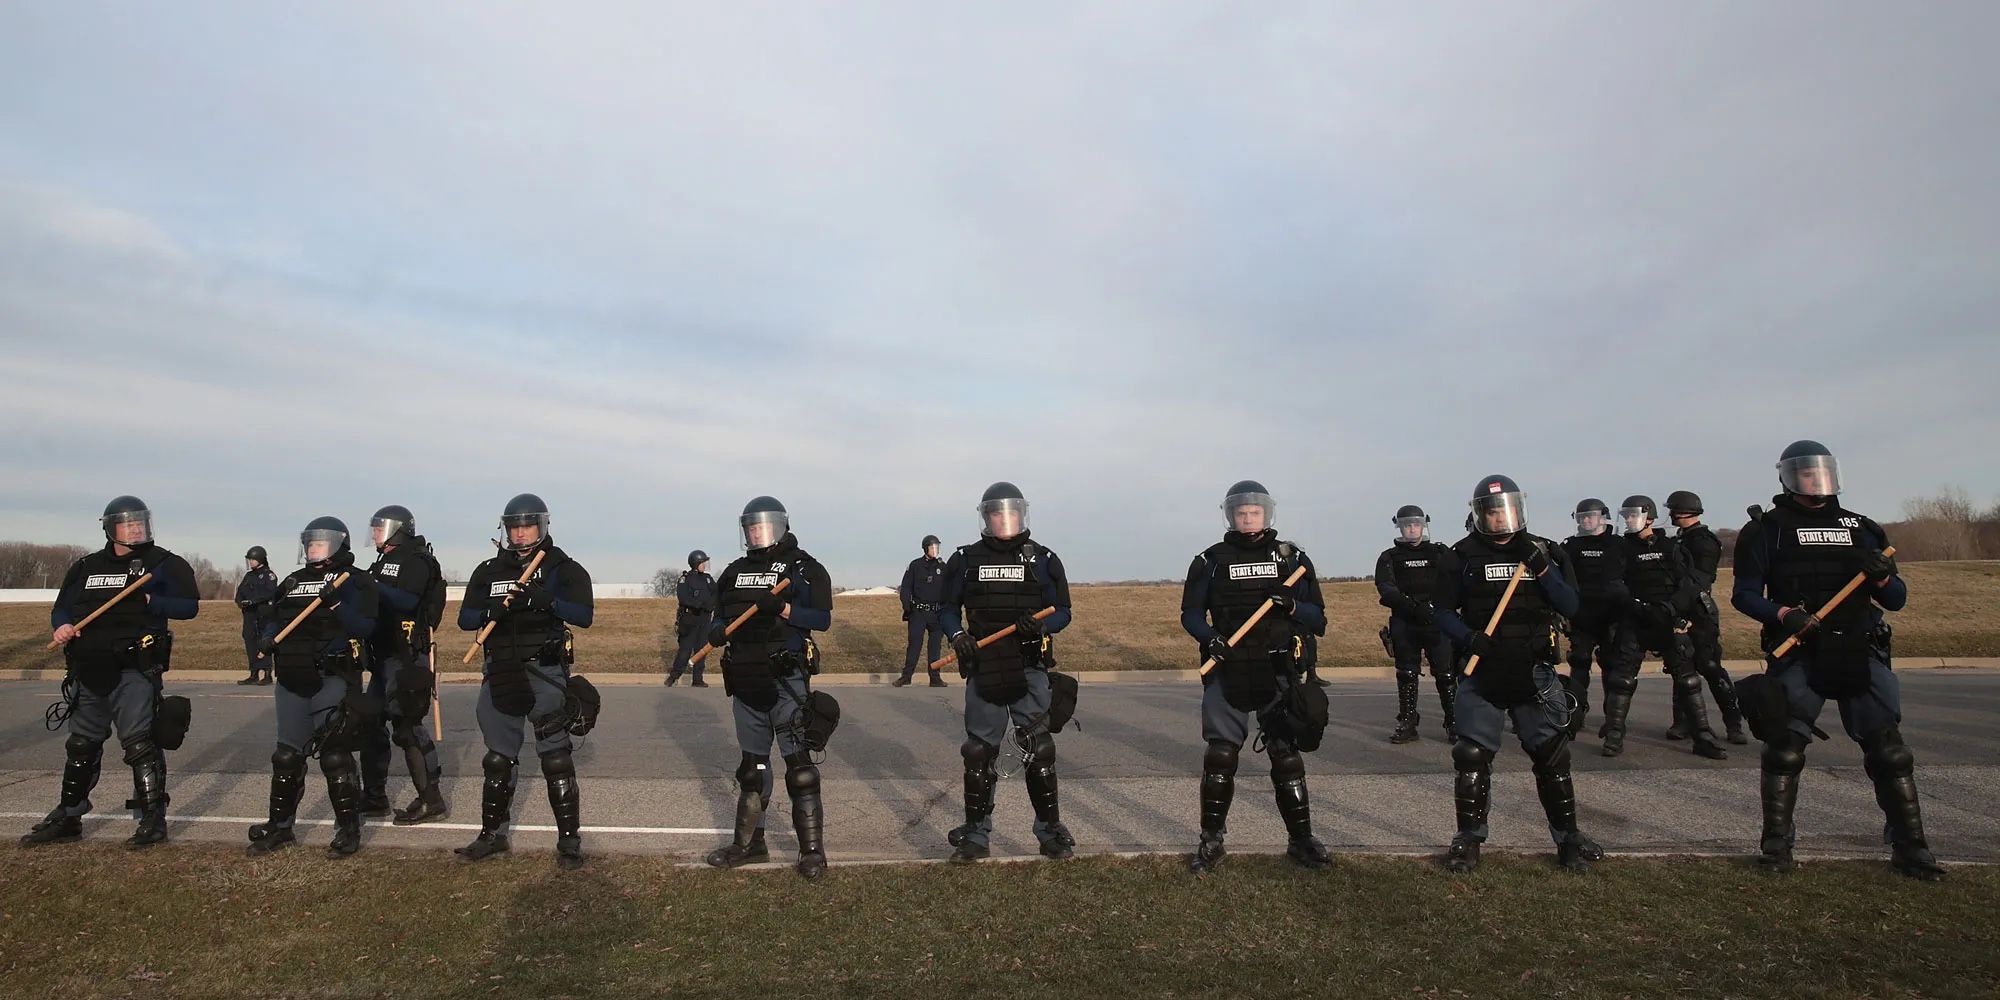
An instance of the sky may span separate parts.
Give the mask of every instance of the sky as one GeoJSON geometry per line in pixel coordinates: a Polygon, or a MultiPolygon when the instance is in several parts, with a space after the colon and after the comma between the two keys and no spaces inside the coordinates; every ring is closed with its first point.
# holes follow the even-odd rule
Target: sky
{"type": "Polygon", "coordinates": [[[2000,5],[1984,3],[1091,4],[754,3],[82,4],[0,6],[0,520],[0,539],[94,544],[104,501],[131,492],[151,504],[162,543],[224,562],[261,543],[284,570],[307,520],[331,512],[359,532],[379,505],[407,504],[449,570],[489,556],[499,509],[523,490],[549,501],[555,540],[604,582],[642,580],[696,548],[733,556],[738,510],[759,493],[784,500],[799,538],[845,587],[893,584],[927,532],[970,543],[983,488],[1009,479],[1030,497],[1033,530],[1079,581],[1173,578],[1224,529],[1219,502],[1236,479],[1260,479],[1278,499],[1278,525],[1329,574],[1369,573],[1401,503],[1423,504],[1449,541],[1481,476],[1504,472],[1527,491],[1531,528],[1560,537],[1578,498],[1696,489],[1721,527],[1775,491],[1775,456],[1797,437],[1823,440],[1842,460],[1848,506],[1888,521],[1906,498],[1960,485],[1983,504],[1999,496],[2000,370],[2000,5]]]}

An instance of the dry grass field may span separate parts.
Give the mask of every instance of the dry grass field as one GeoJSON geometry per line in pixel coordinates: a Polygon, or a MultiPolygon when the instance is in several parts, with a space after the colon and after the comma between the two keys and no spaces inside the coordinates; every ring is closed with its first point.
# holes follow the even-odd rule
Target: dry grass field
{"type": "MultiPolygon", "coordinates": [[[[1073,591],[1075,623],[1057,639],[1057,658],[1065,670],[1132,670],[1183,669],[1195,665],[1195,648],[1178,625],[1178,587],[1077,587],[1073,591]]],[[[1902,567],[1913,597],[1907,610],[1891,616],[1899,656],[2000,656],[2000,561],[1918,563],[1902,567]]],[[[673,601],[665,598],[602,601],[594,628],[579,632],[578,655],[581,670],[604,672],[660,672],[671,655],[673,601]]],[[[895,597],[837,597],[832,631],[823,639],[825,669],[830,672],[900,671],[906,633],[895,597]]],[[[1323,666],[1384,666],[1388,663],[1375,633],[1387,618],[1369,583],[1327,584],[1329,633],[1322,645],[1323,666]]],[[[242,665],[239,613],[227,602],[208,602],[199,617],[176,627],[175,666],[188,669],[236,669],[242,665]]],[[[47,651],[47,607],[39,605],[0,605],[0,669],[61,668],[60,654],[47,651]]],[[[1756,657],[1755,630],[1750,621],[1728,609],[1724,593],[1725,655],[1734,658],[1756,657]]],[[[440,659],[454,665],[470,643],[469,634],[451,630],[441,644],[440,659]]]]}

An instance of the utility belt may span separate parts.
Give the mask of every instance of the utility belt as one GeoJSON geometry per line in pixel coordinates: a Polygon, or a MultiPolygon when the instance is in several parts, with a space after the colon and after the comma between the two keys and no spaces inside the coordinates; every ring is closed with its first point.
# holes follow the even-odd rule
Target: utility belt
{"type": "Polygon", "coordinates": [[[942,611],[943,606],[937,603],[919,602],[913,602],[910,609],[914,612],[927,613],[938,613],[942,611]]]}
{"type": "Polygon", "coordinates": [[[433,632],[419,620],[405,619],[392,622],[395,631],[386,639],[379,633],[370,639],[369,646],[374,659],[421,657],[431,651],[433,632]]]}
{"type": "Polygon", "coordinates": [[[757,711],[768,711],[778,702],[780,679],[803,675],[807,677],[817,676],[821,670],[820,650],[815,640],[807,634],[799,651],[781,648],[759,655],[758,650],[742,648],[735,643],[725,647],[721,666],[726,694],[742,701],[748,707],[757,711]]]}
{"type": "Polygon", "coordinates": [[[69,674],[94,693],[104,697],[116,688],[122,673],[127,670],[165,672],[170,666],[172,639],[171,631],[147,632],[128,639],[113,639],[108,646],[92,644],[92,648],[80,648],[76,639],[64,647],[65,665],[69,674]]]}
{"type": "Polygon", "coordinates": [[[346,639],[342,645],[325,646],[310,655],[286,654],[281,648],[276,658],[275,676],[279,685],[302,697],[312,697],[323,687],[325,676],[338,676],[346,680],[350,688],[358,684],[361,672],[369,662],[367,645],[361,639],[346,639]]]}

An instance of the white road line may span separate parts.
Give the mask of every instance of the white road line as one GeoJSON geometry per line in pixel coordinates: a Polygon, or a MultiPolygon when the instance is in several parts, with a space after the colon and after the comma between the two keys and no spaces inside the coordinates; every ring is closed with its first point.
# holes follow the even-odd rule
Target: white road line
{"type": "MultiPolygon", "coordinates": [[[[626,826],[586,826],[580,828],[581,832],[608,834],[679,835],[727,835],[735,833],[733,829],[626,826]]],[[[248,824],[267,823],[267,817],[191,816],[169,813],[168,822],[248,824]]],[[[432,822],[406,827],[387,827],[387,829],[414,831],[429,830],[454,831],[477,831],[482,828],[477,824],[432,822]]],[[[112,812],[93,812],[82,818],[107,820],[130,819],[131,813],[124,811],[112,812]]],[[[555,826],[515,824],[509,832],[559,832],[555,826]]],[[[0,819],[44,819],[46,813],[0,812],[0,819]]],[[[309,826],[334,826],[333,819],[297,819],[294,825],[309,826]]],[[[368,825],[384,828],[379,822],[368,825]]]]}

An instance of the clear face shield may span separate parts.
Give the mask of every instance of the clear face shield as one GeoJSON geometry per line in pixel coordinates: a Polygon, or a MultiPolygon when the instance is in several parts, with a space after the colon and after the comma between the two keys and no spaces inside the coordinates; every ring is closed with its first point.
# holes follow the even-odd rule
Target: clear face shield
{"type": "Polygon", "coordinates": [[[1623,507],[1619,512],[1627,534],[1638,534],[1650,526],[1652,519],[1650,514],[1644,507],[1623,507]]]}
{"type": "Polygon", "coordinates": [[[1838,496],[1841,490],[1838,460],[1831,455],[1811,455],[1783,460],[1778,465],[1781,484],[1788,493],[1822,499],[1838,496]]]}
{"type": "Polygon", "coordinates": [[[387,518],[371,519],[371,532],[373,545],[379,551],[391,544],[406,529],[406,523],[400,520],[387,518]]]}
{"type": "Polygon", "coordinates": [[[506,549],[517,552],[527,552],[541,544],[547,537],[547,527],[549,520],[547,513],[509,517],[503,516],[500,526],[506,535],[506,549]]]}
{"type": "Polygon", "coordinates": [[[1524,530],[1527,524],[1525,509],[1525,494],[1521,492],[1505,492],[1480,497],[1471,503],[1475,531],[1490,537],[1510,536],[1524,530]]]}
{"type": "Polygon", "coordinates": [[[1020,498],[1004,498],[980,503],[978,509],[982,535],[1005,541],[1028,531],[1028,501],[1020,498]]]}
{"type": "Polygon", "coordinates": [[[1597,510],[1591,510],[1576,513],[1574,517],[1577,527],[1577,536],[1594,536],[1602,532],[1608,524],[1608,517],[1604,512],[1597,510]]]}
{"type": "Polygon", "coordinates": [[[130,547],[151,543],[153,539],[150,511],[145,509],[107,516],[102,521],[110,541],[130,547]]]}
{"type": "Polygon", "coordinates": [[[325,562],[331,559],[345,541],[345,533],[329,529],[309,529],[300,534],[299,562],[303,565],[311,565],[325,562]]]}
{"type": "Polygon", "coordinates": [[[1429,518],[1424,516],[1409,516],[1395,518],[1398,539],[1411,544],[1419,543],[1429,539],[1429,518]]]}
{"type": "Polygon", "coordinates": [[[744,515],[740,520],[740,542],[746,551],[767,548],[781,540],[789,529],[788,515],[782,512],[764,511],[744,515]]]}

